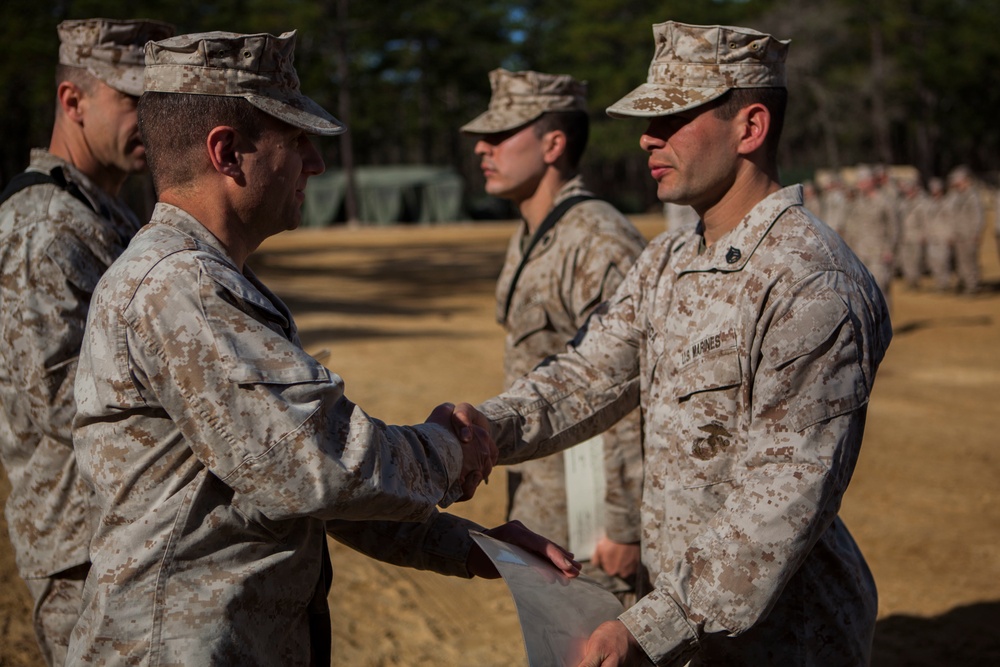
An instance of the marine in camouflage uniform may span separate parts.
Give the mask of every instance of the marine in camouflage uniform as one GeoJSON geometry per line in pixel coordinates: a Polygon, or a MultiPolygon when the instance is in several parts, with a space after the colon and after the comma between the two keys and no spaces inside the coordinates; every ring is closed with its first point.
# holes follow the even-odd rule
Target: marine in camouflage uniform
{"type": "Polygon", "coordinates": [[[932,205],[931,200],[916,178],[908,178],[901,182],[902,196],[898,203],[901,222],[901,236],[899,256],[899,265],[906,285],[912,289],[917,289],[925,264],[925,256],[927,229],[931,223],[932,205]]]}
{"type": "MultiPolygon", "coordinates": [[[[95,291],[77,375],[78,414],[74,436],[81,473],[93,486],[100,519],[92,545],[93,565],[84,590],[85,607],[70,642],[71,664],[252,665],[330,665],[328,535],[386,561],[455,575],[496,574],[476,563],[468,530],[478,525],[437,511],[434,506],[470,497],[479,479],[488,475],[495,453],[484,431],[464,444],[451,433],[450,406],[439,406],[425,425],[391,426],[371,417],[344,395],[344,381],[302,350],[291,312],[245,265],[246,256],[266,237],[298,224],[306,180],[325,167],[308,134],[339,134],[344,126],[300,92],[293,64],[294,35],[242,35],[216,32],[182,36],[146,44],[146,90],[139,105],[139,118],[160,200],[150,221],[106,273],[95,291]],[[231,111],[230,125],[218,121],[231,111]]],[[[514,534],[523,545],[555,546],[515,525],[514,534]]],[[[558,552],[564,570],[577,568],[558,552]]]]}
{"type": "Polygon", "coordinates": [[[948,189],[943,206],[945,218],[952,228],[955,269],[958,280],[958,289],[965,294],[976,294],[980,288],[981,272],[979,253],[982,234],[985,224],[985,212],[971,173],[967,167],[959,166],[950,172],[948,178],[948,189]]]}
{"type": "MultiPolygon", "coordinates": [[[[549,356],[563,351],[597,306],[611,296],[645,245],[645,240],[624,215],[607,202],[596,199],[585,186],[577,168],[587,140],[586,85],[569,76],[529,71],[513,72],[498,68],[490,73],[492,96],[488,110],[460,128],[477,139],[475,151],[481,157],[488,193],[513,200],[523,217],[509,243],[506,258],[497,283],[497,321],[505,330],[504,370],[507,387],[549,356]],[[572,205],[549,229],[539,229],[548,213],[575,197],[588,198],[572,205]],[[566,142],[553,148],[549,141],[566,142]]],[[[604,501],[605,538],[598,542],[596,563],[586,562],[584,572],[627,601],[633,603],[639,553],[639,503],[642,479],[641,415],[636,411],[602,434],[606,491],[604,501]],[[606,562],[606,571],[599,566],[603,555],[617,550],[616,558],[629,558],[633,563],[621,572],[606,562]]],[[[563,453],[510,467],[509,517],[563,545],[569,544],[567,480],[563,453]]],[[[576,554],[587,560],[592,554],[576,554]]]]}
{"type": "Polygon", "coordinates": [[[843,235],[849,214],[854,193],[846,188],[840,176],[834,173],[830,173],[816,179],[820,185],[820,193],[821,205],[818,214],[824,222],[839,234],[843,235]]]}
{"type": "Polygon", "coordinates": [[[571,348],[479,407],[491,420],[503,462],[548,455],[596,432],[639,404],[644,418],[643,562],[649,568],[655,589],[613,622],[602,624],[589,639],[584,664],[619,665],[643,656],[664,665],[867,665],[876,617],[876,589],[861,553],[837,514],[858,457],[875,373],[892,335],[887,306],[870,273],[836,233],[803,208],[800,187],[780,187],[774,158],[784,102],[784,63],[788,44],[750,29],[665,23],[654,26],[656,50],[647,82],[608,109],[609,115],[651,119],[642,140],[661,199],[692,204],[703,220],[690,234],[660,236],[648,246],[611,301],[600,309],[571,348]],[[724,132],[741,139],[728,146],[715,138],[724,132]]]}
{"type": "Polygon", "coordinates": [[[89,567],[88,549],[93,527],[89,516],[92,492],[78,475],[71,430],[75,409],[73,384],[91,296],[101,275],[123,250],[142,224],[116,195],[128,174],[145,168],[145,159],[136,124],[135,102],[142,91],[142,45],[149,39],[170,36],[172,27],[158,22],[93,20],[66,21],[59,25],[58,109],[49,149],[33,149],[28,169],[11,183],[12,194],[0,207],[0,426],[0,456],[12,486],[4,508],[19,569],[34,599],[34,628],[46,664],[61,665],[81,605],[83,582],[89,567]]]}
{"type": "Polygon", "coordinates": [[[844,239],[873,275],[879,287],[888,301],[893,275],[893,269],[900,239],[900,220],[893,198],[886,192],[878,188],[873,171],[867,165],[856,169],[856,193],[846,219],[846,225],[842,234],[844,239]]]}
{"type": "Polygon", "coordinates": [[[953,274],[953,259],[954,231],[946,212],[947,203],[943,180],[935,177],[928,180],[928,198],[927,202],[928,214],[925,229],[927,264],[932,276],[934,287],[937,291],[946,291],[951,289],[953,274]]]}

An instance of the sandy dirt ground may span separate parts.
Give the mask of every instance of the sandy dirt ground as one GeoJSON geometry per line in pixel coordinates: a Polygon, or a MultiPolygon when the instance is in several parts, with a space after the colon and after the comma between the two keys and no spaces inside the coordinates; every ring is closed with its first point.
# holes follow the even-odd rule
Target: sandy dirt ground
{"type": "MultiPolygon", "coordinates": [[[[982,245],[986,292],[971,298],[894,288],[893,303],[895,337],[876,383],[861,460],[841,513],[866,554],[879,586],[880,610],[873,664],[881,666],[1000,665],[1000,432],[1000,266],[992,235],[982,245]]],[[[434,405],[444,401],[487,399],[501,389],[502,334],[494,321],[493,285],[513,223],[362,229],[304,230],[272,238],[251,261],[256,270],[288,303],[296,316],[307,351],[329,355],[326,365],[345,378],[348,395],[372,415],[392,423],[422,422],[434,405]]],[[[335,665],[378,666],[524,665],[526,661],[513,604],[502,582],[453,579],[377,563],[334,543],[332,549],[335,579],[331,596],[335,665]]],[[[29,595],[16,573],[4,523],[0,530],[0,667],[41,665],[31,630],[29,595]]],[[[501,523],[504,514],[503,477],[500,473],[472,500],[454,511],[489,527],[501,523]]],[[[636,218],[647,237],[663,229],[660,217],[636,218]]],[[[7,479],[0,474],[0,501],[8,495],[7,479]]]]}

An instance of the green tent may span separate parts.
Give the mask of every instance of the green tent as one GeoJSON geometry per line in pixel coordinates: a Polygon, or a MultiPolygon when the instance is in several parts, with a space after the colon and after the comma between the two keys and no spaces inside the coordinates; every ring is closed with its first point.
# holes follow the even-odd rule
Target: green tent
{"type": "MultiPolygon", "coordinates": [[[[364,223],[382,225],[393,224],[405,219],[425,223],[447,222],[461,219],[464,184],[461,178],[452,168],[423,165],[398,165],[394,166],[368,166],[355,169],[359,220],[364,223]]],[[[344,171],[329,171],[321,175],[312,177],[308,182],[303,210],[303,225],[311,227],[321,227],[333,224],[340,213],[346,190],[346,179],[344,171]]]]}

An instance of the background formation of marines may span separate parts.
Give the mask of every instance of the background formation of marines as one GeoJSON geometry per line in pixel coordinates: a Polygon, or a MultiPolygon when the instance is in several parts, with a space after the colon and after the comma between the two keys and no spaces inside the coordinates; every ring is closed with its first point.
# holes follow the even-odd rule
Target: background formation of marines
{"type": "Polygon", "coordinates": [[[988,208],[993,205],[997,234],[1000,239],[1000,217],[996,211],[995,199],[984,184],[965,166],[955,167],[944,179],[932,177],[925,181],[916,169],[908,166],[884,167],[860,165],[842,170],[820,169],[815,174],[815,195],[806,203],[843,237],[864,262],[888,298],[892,279],[900,275],[908,289],[919,289],[923,276],[929,276],[928,286],[938,291],[973,295],[982,288],[979,252],[986,226],[988,208]]]}

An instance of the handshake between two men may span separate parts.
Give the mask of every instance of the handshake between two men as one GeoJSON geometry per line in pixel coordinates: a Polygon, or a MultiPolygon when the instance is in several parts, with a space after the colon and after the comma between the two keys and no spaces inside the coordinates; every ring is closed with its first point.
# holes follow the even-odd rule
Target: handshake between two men
{"type": "MultiPolygon", "coordinates": [[[[453,432],[461,445],[463,457],[460,477],[463,494],[458,501],[466,501],[472,498],[480,483],[487,482],[500,452],[490,432],[490,423],[485,416],[468,403],[453,404],[443,403],[435,408],[427,419],[426,423],[434,423],[453,432]]],[[[568,577],[576,577],[580,572],[581,564],[574,560],[574,555],[559,545],[527,528],[519,521],[514,520],[482,532],[501,541],[513,544],[542,556],[568,577]]],[[[493,579],[500,576],[492,562],[477,545],[470,552],[466,566],[472,576],[493,579]]]]}

